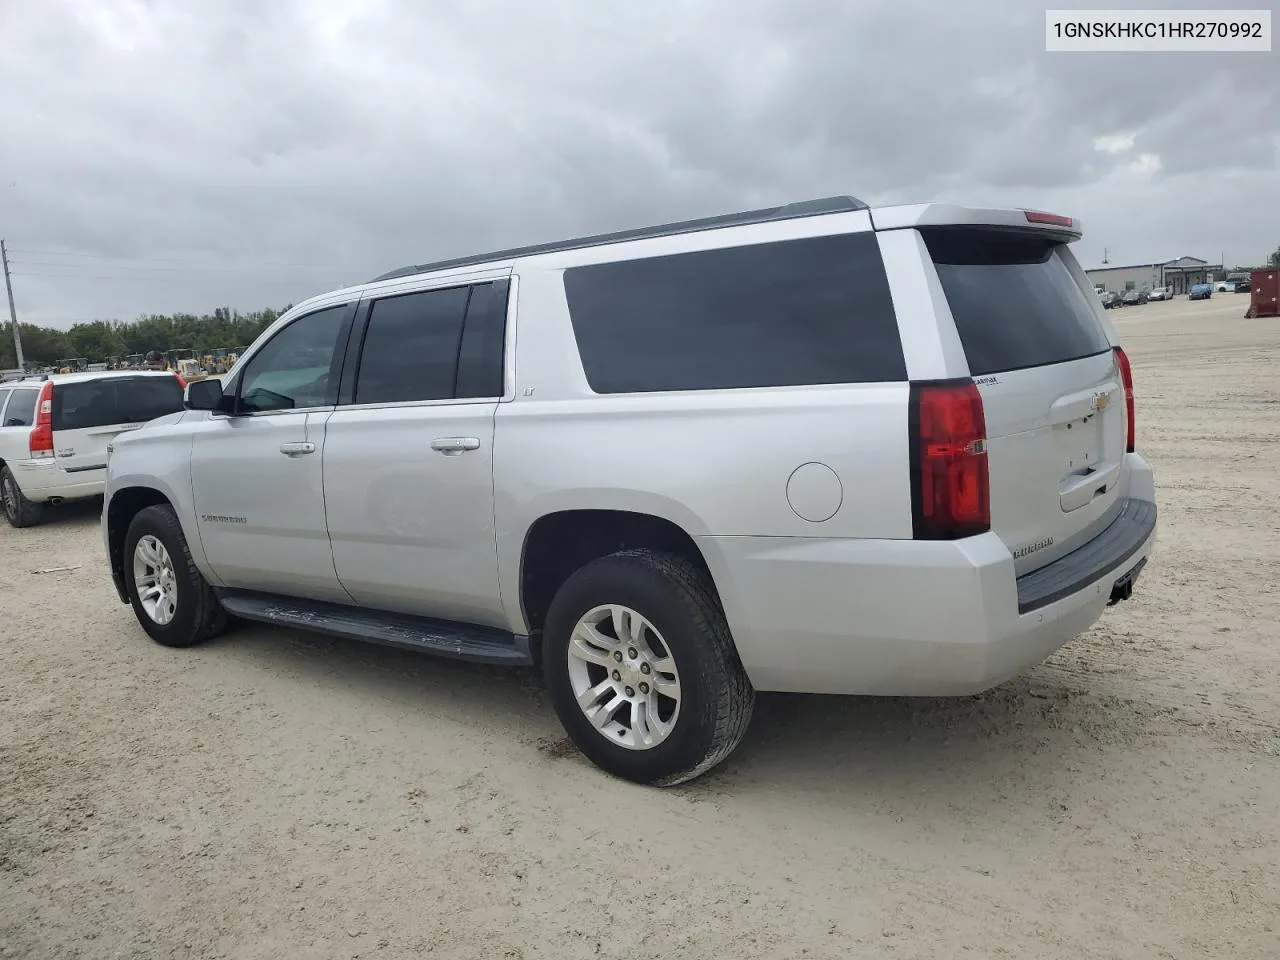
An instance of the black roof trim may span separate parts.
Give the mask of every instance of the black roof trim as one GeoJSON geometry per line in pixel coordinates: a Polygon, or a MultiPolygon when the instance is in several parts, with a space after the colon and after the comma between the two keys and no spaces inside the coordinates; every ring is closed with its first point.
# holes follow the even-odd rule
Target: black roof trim
{"type": "Polygon", "coordinates": [[[821,199],[791,203],[775,207],[620,231],[561,241],[507,249],[489,253],[408,266],[382,275],[369,282],[377,282],[437,271],[616,243],[675,235],[720,228],[765,223],[811,216],[852,212],[869,209],[867,204],[853,196],[836,196],[821,199]]]}

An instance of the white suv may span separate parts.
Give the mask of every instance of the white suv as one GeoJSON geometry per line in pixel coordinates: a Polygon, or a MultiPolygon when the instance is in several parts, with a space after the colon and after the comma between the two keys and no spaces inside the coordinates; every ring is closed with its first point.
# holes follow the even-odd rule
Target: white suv
{"type": "Polygon", "coordinates": [[[541,666],[553,705],[574,743],[601,768],[642,783],[673,784],[695,777],[729,755],[747,728],[756,690],[905,695],[973,694],[1022,672],[1095,623],[1108,603],[1127,598],[1152,548],[1157,520],[1152,471],[1135,449],[1131,367],[1068,244],[1081,234],[1071,217],[934,204],[872,209],[846,197],[416,266],[300,304],[269,327],[221,385],[205,380],[188,387],[187,410],[115,440],[102,529],[118,592],[156,642],[185,647],[218,633],[232,616],[479,661],[541,666]]]}
{"type": "Polygon", "coordinates": [[[15,528],[39,523],[46,505],[101,495],[104,490],[108,444],[112,438],[151,419],[183,409],[183,382],[172,374],[125,371],[33,376],[0,383],[0,494],[6,519],[15,528]]]}

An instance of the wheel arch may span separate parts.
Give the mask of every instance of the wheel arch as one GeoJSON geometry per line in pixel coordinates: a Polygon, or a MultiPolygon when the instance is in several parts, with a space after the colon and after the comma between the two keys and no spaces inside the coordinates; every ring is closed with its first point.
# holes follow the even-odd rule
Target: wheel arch
{"type": "MultiPolygon", "coordinates": [[[[107,549],[113,580],[118,595],[122,603],[129,604],[129,600],[124,581],[124,543],[131,522],[140,511],[150,506],[162,505],[170,507],[181,520],[181,516],[172,500],[157,488],[138,485],[114,490],[104,509],[104,518],[107,549]]],[[[187,533],[188,542],[192,537],[187,533]]]]}
{"type": "MultiPolygon", "coordinates": [[[[530,636],[537,636],[541,631],[552,600],[559,588],[572,573],[594,560],[621,551],[640,548],[654,549],[684,557],[705,573],[715,594],[716,585],[711,566],[695,538],[683,526],[668,518],[647,512],[606,508],[557,509],[541,515],[526,530],[521,549],[519,569],[519,608],[530,636]]],[[[534,644],[535,659],[539,655],[534,644]]]]}

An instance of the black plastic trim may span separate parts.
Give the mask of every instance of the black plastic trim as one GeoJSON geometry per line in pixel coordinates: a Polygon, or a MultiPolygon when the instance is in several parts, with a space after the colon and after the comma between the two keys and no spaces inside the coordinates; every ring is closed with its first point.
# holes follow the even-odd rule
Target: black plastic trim
{"type": "Polygon", "coordinates": [[[755,224],[837,213],[854,212],[869,209],[868,205],[855,197],[845,195],[792,203],[774,207],[607,233],[553,242],[506,249],[488,253],[408,266],[376,277],[372,282],[396,279],[434,271],[451,269],[636,240],[678,235],[712,229],[755,224]]]}
{"type": "Polygon", "coordinates": [[[497,281],[475,285],[464,322],[463,339],[459,345],[459,358],[455,373],[454,399],[472,399],[504,396],[505,387],[505,346],[510,280],[505,278],[497,281]],[[471,355],[476,352],[463,349],[464,344],[470,344],[475,338],[479,340],[478,357],[471,355]],[[485,302],[479,303],[475,293],[482,287],[488,288],[484,291],[485,302]]]}
{"type": "Polygon", "coordinates": [[[332,603],[291,598],[253,592],[216,589],[216,593],[224,608],[233,615],[259,622],[429,653],[474,662],[526,666],[533,665],[528,638],[495,628],[380,611],[332,603]]]}
{"type": "Polygon", "coordinates": [[[1157,507],[1155,502],[1126,497],[1116,518],[1099,535],[1062,558],[1016,579],[1019,614],[1025,614],[1053,603],[1081,590],[1119,569],[1138,552],[1154,531],[1157,523],[1157,507]]]}
{"type": "Polygon", "coordinates": [[[342,371],[336,405],[347,405],[352,403],[354,398],[358,362],[364,339],[372,304],[370,299],[362,299],[358,304],[344,348],[342,371]]]}

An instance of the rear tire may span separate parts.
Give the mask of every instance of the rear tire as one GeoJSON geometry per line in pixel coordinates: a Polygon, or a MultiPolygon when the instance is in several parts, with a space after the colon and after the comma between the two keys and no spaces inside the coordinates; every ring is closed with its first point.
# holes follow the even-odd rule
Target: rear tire
{"type": "Polygon", "coordinates": [[[43,518],[45,504],[31,501],[25,497],[10,468],[6,465],[0,472],[0,494],[6,519],[14,528],[23,528],[38,524],[43,518]]]}
{"type": "Polygon", "coordinates": [[[134,517],[126,533],[124,549],[124,575],[127,594],[139,622],[146,633],[158,644],[178,648],[189,647],[219,634],[226,629],[228,618],[212,589],[194,564],[180,524],[173,510],[166,504],[146,507],[134,517]]]}
{"type": "Polygon", "coordinates": [[[569,576],[552,601],[543,633],[543,668],[550,697],[566,732],[587,758],[608,773],[642,784],[667,786],[693,780],[727,758],[744,736],[752,714],[755,694],[740,662],[722,609],[707,574],[684,557],[647,550],[630,550],[595,560],[569,576]]]}

